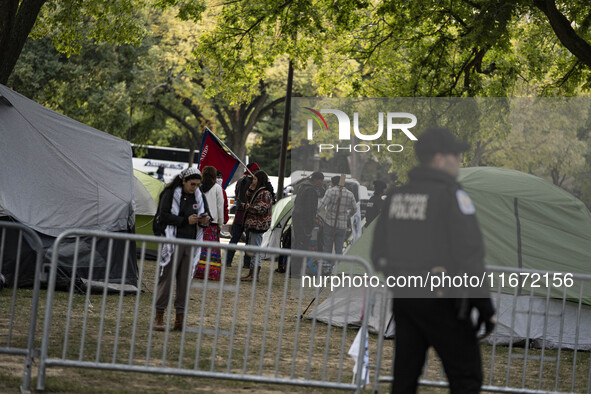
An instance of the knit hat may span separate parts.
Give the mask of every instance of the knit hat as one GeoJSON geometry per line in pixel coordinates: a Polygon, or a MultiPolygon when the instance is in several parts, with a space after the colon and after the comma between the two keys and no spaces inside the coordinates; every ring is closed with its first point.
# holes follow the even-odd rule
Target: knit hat
{"type": "Polygon", "coordinates": [[[189,167],[181,172],[179,175],[180,178],[183,179],[193,175],[197,175],[201,176],[201,172],[196,168],[192,167],[189,167]]]}
{"type": "MultiPolygon", "coordinates": [[[[254,162],[247,165],[248,170],[253,173],[253,174],[257,172],[260,168],[256,162],[254,162]]],[[[245,170],[244,175],[246,175],[250,172],[246,171],[245,170]]]]}

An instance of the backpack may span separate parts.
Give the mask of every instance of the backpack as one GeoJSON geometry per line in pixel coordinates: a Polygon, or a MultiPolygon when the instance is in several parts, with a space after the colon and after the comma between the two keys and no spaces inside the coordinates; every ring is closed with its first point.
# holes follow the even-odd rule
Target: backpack
{"type": "Polygon", "coordinates": [[[162,196],[161,194],[158,205],[152,224],[152,230],[154,235],[157,236],[163,236],[165,232],[166,225],[162,223],[161,216],[162,196]]]}
{"type": "MultiPolygon", "coordinates": [[[[280,248],[291,249],[291,224],[283,232],[280,239],[280,248]]],[[[276,272],[281,273],[286,273],[287,264],[289,256],[285,255],[279,255],[277,261],[278,268],[277,268],[276,272]]]]}

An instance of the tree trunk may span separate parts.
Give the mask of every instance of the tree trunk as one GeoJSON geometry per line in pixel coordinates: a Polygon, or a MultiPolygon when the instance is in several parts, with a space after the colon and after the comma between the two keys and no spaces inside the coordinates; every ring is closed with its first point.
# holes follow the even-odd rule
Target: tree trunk
{"type": "Polygon", "coordinates": [[[0,0],[0,84],[6,84],[11,73],[16,64],[25,43],[34,25],[42,6],[48,0],[22,0],[19,7],[19,0],[0,0]]]}
{"type": "Polygon", "coordinates": [[[189,157],[188,167],[192,167],[195,161],[195,150],[197,146],[198,141],[193,137],[194,138],[189,138],[189,144],[188,142],[190,152],[189,157]]]}
{"type": "Polygon", "coordinates": [[[223,107],[218,104],[214,104],[214,109],[216,113],[216,118],[220,123],[226,136],[226,144],[234,153],[239,158],[244,161],[246,157],[246,142],[248,137],[253,130],[257,122],[261,119],[262,115],[275,106],[284,101],[284,98],[277,99],[265,105],[269,96],[262,88],[263,92],[254,98],[250,103],[232,107],[223,107]]]}

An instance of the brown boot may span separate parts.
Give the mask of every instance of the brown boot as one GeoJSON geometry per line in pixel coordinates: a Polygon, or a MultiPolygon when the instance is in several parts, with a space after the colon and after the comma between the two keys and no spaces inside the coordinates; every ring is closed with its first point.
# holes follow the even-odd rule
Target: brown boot
{"type": "Polygon", "coordinates": [[[165,331],[164,318],[164,312],[158,312],[157,310],[153,326],[154,331],[165,331]]]}
{"type": "Polygon", "coordinates": [[[183,326],[184,314],[180,313],[177,313],[176,315],[174,327],[173,329],[176,331],[181,331],[183,330],[183,326]]]}
{"type": "Polygon", "coordinates": [[[253,276],[254,270],[253,268],[249,268],[249,274],[241,278],[241,281],[251,281],[253,280],[253,276]]]}

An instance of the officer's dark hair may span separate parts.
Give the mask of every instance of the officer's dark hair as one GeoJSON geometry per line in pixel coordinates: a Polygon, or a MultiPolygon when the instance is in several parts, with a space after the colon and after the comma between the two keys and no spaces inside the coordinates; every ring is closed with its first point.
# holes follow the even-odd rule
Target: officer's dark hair
{"type": "Polygon", "coordinates": [[[386,189],[387,188],[387,184],[383,181],[379,180],[375,180],[373,183],[374,189],[376,191],[382,191],[386,189]]]}
{"type": "Polygon", "coordinates": [[[416,152],[417,157],[421,165],[427,165],[431,164],[436,153],[430,152],[416,152]]]}
{"type": "Polygon", "coordinates": [[[338,175],[331,177],[331,183],[334,187],[335,186],[339,185],[340,180],[340,176],[338,175]]]}

